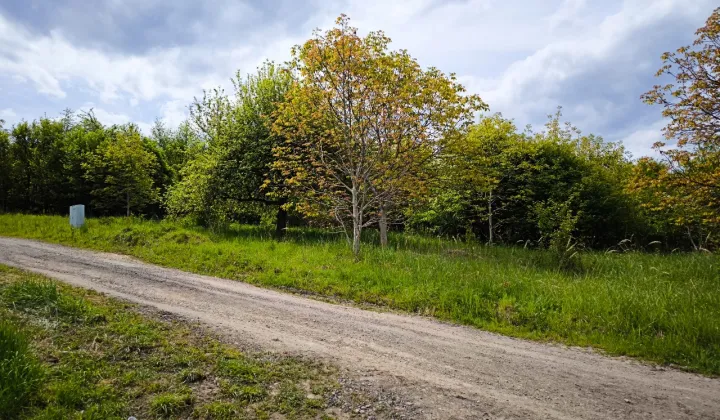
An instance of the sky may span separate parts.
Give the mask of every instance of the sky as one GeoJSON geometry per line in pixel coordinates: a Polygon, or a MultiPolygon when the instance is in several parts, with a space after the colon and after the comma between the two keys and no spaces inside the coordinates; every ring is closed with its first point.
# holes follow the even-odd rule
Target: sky
{"type": "Polygon", "coordinates": [[[406,49],[425,67],[433,66],[457,76],[470,92],[479,94],[490,107],[490,112],[500,112],[522,128],[529,123],[539,130],[556,108],[562,105],[564,117],[586,134],[592,133],[611,141],[621,141],[635,157],[654,154],[650,146],[660,138],[664,122],[658,107],[644,104],[639,97],[660,81],[653,76],[661,64],[660,54],[693,43],[695,30],[703,25],[718,0],[334,0],[210,0],[1,0],[0,5],[0,117],[7,128],[20,121],[59,116],[63,109],[92,110],[104,124],[137,123],[146,134],[157,117],[174,127],[187,116],[187,105],[204,90],[220,86],[227,89],[235,72],[252,73],[266,59],[281,63],[290,59],[290,48],[307,40],[315,28],[328,29],[343,12],[362,33],[382,29],[392,40],[391,49],[406,49]]]}

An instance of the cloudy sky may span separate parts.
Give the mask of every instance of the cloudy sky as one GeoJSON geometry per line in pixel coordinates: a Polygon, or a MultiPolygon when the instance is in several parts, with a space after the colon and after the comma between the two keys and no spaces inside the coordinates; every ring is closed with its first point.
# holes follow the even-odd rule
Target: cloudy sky
{"type": "Polygon", "coordinates": [[[56,118],[64,108],[93,110],[105,124],[136,122],[146,131],[157,116],[174,126],[184,119],[188,103],[204,89],[227,84],[235,71],[252,72],[265,58],[281,62],[288,60],[290,47],[307,39],[314,28],[329,28],[340,13],[346,13],[361,31],[383,29],[393,40],[392,48],[405,48],[423,64],[456,73],[471,92],[480,94],[493,111],[512,117],[520,127],[530,124],[539,127],[559,104],[565,116],[584,132],[597,134],[614,141],[622,140],[635,157],[651,153],[649,145],[658,140],[663,123],[658,108],[644,105],[638,97],[657,83],[653,76],[660,64],[660,53],[691,43],[696,29],[703,25],[718,0],[336,0],[209,0],[3,0],[0,4],[0,117],[7,125],[45,115],[56,118]]]}

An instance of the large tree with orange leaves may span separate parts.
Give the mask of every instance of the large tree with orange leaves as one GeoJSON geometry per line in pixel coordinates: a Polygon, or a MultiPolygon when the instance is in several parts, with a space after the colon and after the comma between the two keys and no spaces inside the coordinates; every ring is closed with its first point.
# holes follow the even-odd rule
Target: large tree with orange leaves
{"type": "Polygon", "coordinates": [[[664,131],[667,141],[676,143],[659,142],[654,145],[666,159],[662,164],[654,164],[646,160],[639,162],[632,189],[654,192],[653,199],[643,201],[646,208],[664,212],[672,211],[674,224],[686,230],[695,247],[699,246],[709,235],[720,231],[720,7],[711,14],[704,26],[698,29],[693,45],[681,47],[674,52],[666,52],[662,57],[664,64],[657,72],[658,77],[671,77],[675,82],[664,85],[657,85],[643,96],[644,102],[663,106],[663,116],[670,120],[664,131]]]}
{"type": "Polygon", "coordinates": [[[442,140],[469,125],[476,110],[485,109],[485,104],[476,95],[466,95],[454,75],[447,76],[435,68],[424,69],[405,51],[388,51],[390,39],[381,32],[371,32],[365,37],[360,37],[344,15],[338,18],[336,27],[323,33],[318,31],[304,45],[295,47],[290,67],[297,79],[284,103],[280,105],[275,125],[276,132],[289,140],[285,145],[276,148],[277,168],[287,177],[289,186],[294,189],[298,208],[307,215],[329,216],[343,227],[353,247],[354,255],[359,256],[361,230],[374,223],[380,223],[382,242],[386,242],[387,215],[399,200],[420,189],[424,164],[436,153],[442,140]]]}
{"type": "MultiPolygon", "coordinates": [[[[680,47],[676,52],[665,52],[662,57],[664,64],[657,72],[658,77],[669,76],[675,79],[675,83],[654,86],[652,90],[643,95],[643,100],[650,104],[658,104],[664,107],[663,116],[671,120],[664,130],[665,137],[670,140],[677,140],[677,148],[708,147],[720,147],[720,7],[711,15],[704,26],[696,31],[697,38],[691,46],[680,47]]],[[[665,146],[659,143],[658,147],[665,146]]]]}

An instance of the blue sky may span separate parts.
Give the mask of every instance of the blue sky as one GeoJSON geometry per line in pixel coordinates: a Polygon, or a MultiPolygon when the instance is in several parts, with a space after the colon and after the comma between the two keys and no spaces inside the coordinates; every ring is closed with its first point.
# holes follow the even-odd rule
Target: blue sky
{"type": "Polygon", "coordinates": [[[392,48],[406,48],[424,66],[434,66],[457,75],[471,93],[479,93],[494,111],[514,119],[520,128],[530,123],[538,129],[559,104],[565,117],[585,133],[593,133],[613,141],[622,141],[635,157],[652,153],[649,146],[660,138],[664,124],[658,108],[643,104],[638,97],[658,82],[653,76],[661,64],[661,53],[692,42],[696,28],[701,27],[716,5],[716,0],[543,0],[340,0],[199,1],[193,0],[3,0],[0,4],[0,117],[8,125],[46,115],[54,118],[65,108],[93,110],[106,125],[134,121],[147,131],[157,116],[174,126],[184,119],[189,102],[208,88],[228,85],[234,71],[251,72],[266,58],[282,63],[289,58],[290,47],[307,39],[314,28],[329,28],[340,13],[346,13],[361,31],[383,29],[393,40],[392,48]]]}

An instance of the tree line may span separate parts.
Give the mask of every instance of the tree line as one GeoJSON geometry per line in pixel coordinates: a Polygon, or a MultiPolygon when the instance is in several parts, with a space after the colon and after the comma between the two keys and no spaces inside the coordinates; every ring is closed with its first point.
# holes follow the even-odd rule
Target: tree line
{"type": "Polygon", "coordinates": [[[105,126],[91,113],[65,111],[61,119],[42,118],[0,130],[0,208],[6,212],[64,213],[71,204],[85,203],[91,215],[129,215],[187,217],[206,227],[234,222],[273,224],[280,237],[289,224],[339,227],[359,256],[363,229],[378,229],[381,246],[387,246],[387,230],[411,230],[486,242],[551,248],[568,257],[579,247],[600,248],[638,246],[648,249],[710,249],[719,243],[720,222],[720,8],[697,33],[695,45],[663,55],[664,64],[657,75],[673,77],[676,83],[656,86],[642,97],[648,103],[660,105],[669,121],[664,140],[654,145],[662,157],[633,160],[620,143],[608,142],[562,121],[560,108],[540,131],[519,127],[499,114],[487,114],[488,107],[478,95],[468,94],[454,75],[423,67],[406,51],[389,50],[390,39],[380,30],[361,37],[342,15],[328,32],[316,31],[305,44],[293,48],[291,61],[282,66],[267,62],[254,75],[235,74],[232,93],[214,88],[192,102],[188,120],[175,129],[158,120],[147,137],[133,124],[105,126]]]}

